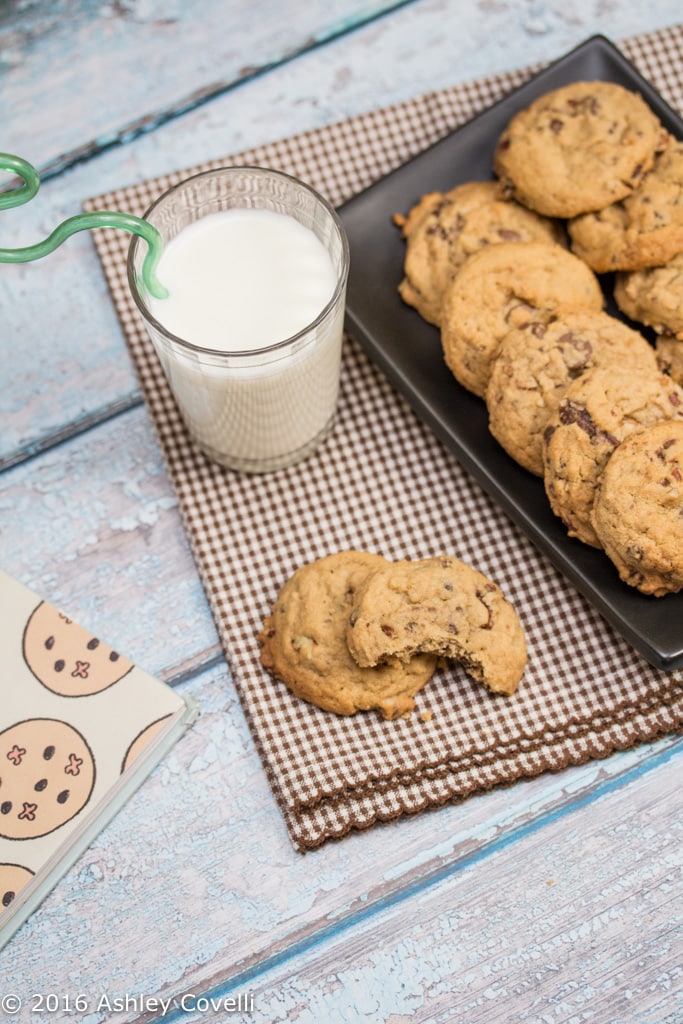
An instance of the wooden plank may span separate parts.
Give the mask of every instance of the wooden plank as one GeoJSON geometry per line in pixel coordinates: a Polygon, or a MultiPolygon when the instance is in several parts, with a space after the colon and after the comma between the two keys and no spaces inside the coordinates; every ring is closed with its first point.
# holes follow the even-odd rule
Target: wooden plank
{"type": "MultiPolygon", "coordinates": [[[[141,401],[137,382],[114,310],[89,237],[76,234],[53,255],[37,263],[0,266],[0,300],[3,310],[3,329],[0,338],[0,468],[16,464],[141,401]]],[[[80,211],[73,206],[68,214],[50,209],[47,217],[41,212],[42,230],[26,231],[26,245],[46,236],[64,217],[80,211]]],[[[27,209],[28,220],[36,215],[27,209]]]]}
{"type": "Polygon", "coordinates": [[[12,104],[4,110],[4,146],[45,170],[60,170],[113,145],[124,144],[249,79],[401,6],[397,0],[330,0],[302,4],[296,0],[281,0],[256,16],[254,6],[241,0],[197,0],[193,4],[117,2],[43,0],[9,10],[0,24],[0,44],[4,57],[4,93],[12,96],[12,104]]]}
{"type": "MultiPolygon", "coordinates": [[[[683,862],[683,800],[680,787],[681,751],[674,757],[653,758],[646,772],[636,766],[626,787],[607,786],[601,795],[545,817],[542,829],[522,828],[511,843],[509,837],[461,862],[437,887],[407,894],[350,930],[346,930],[255,977],[244,978],[213,993],[214,1000],[248,997],[258,1018],[275,1024],[291,1019],[334,1020],[342,1024],[381,1019],[406,1024],[521,1022],[589,1021],[595,1024],[674,1024],[683,1017],[683,972],[681,966],[683,914],[679,897],[683,862]]],[[[186,1021],[200,1021],[200,1013],[190,1013],[186,1021]]],[[[245,1022],[252,1018],[243,1012],[233,1019],[245,1022]]],[[[183,1005],[191,1009],[199,1004],[190,998],[183,1005]]]]}
{"type": "MultiPolygon", "coordinates": [[[[186,992],[258,990],[258,1020],[278,1021],[279,1013],[310,1005],[311,1019],[334,1019],[318,1011],[330,998],[339,999],[341,1019],[351,1021],[359,987],[341,993],[357,971],[356,986],[369,988],[374,971],[382,978],[381,1019],[400,1009],[391,963],[409,979],[416,1012],[433,993],[445,1021],[451,986],[464,997],[472,981],[467,1021],[485,1020],[486,990],[506,985],[517,1000],[538,999],[538,1021],[563,963],[569,963],[566,985],[576,978],[592,986],[611,962],[617,975],[635,950],[637,900],[648,923],[640,932],[643,985],[652,984],[674,966],[664,944],[673,924],[666,903],[680,859],[680,742],[667,740],[556,775],[551,775],[349,837],[303,857],[292,850],[226,670],[217,667],[181,687],[201,704],[200,719],[0,954],[0,971],[6,990],[28,998],[32,992],[108,993],[111,998],[137,992],[168,999],[186,992]],[[595,963],[595,939],[610,941],[595,963]],[[528,991],[537,971],[540,990],[528,991]],[[64,922],[74,923],[65,942],[64,922]]],[[[145,1019],[134,1008],[116,1020],[145,1019]]],[[[91,1022],[110,1019],[106,1013],[92,1014],[91,1022]]],[[[17,1020],[31,1020],[27,1007],[17,1020]]]]}
{"type": "Polygon", "coordinates": [[[173,680],[220,657],[216,632],[179,517],[177,506],[146,411],[141,406],[32,461],[0,475],[0,519],[3,541],[3,567],[150,672],[173,680]]]}

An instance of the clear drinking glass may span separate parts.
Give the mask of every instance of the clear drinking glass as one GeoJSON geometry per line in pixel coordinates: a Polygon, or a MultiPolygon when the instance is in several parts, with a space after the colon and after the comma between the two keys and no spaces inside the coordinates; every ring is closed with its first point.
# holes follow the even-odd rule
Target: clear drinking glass
{"type": "Polygon", "coordinates": [[[337,280],[332,297],[313,322],[291,337],[273,339],[269,346],[249,351],[239,351],[239,339],[235,339],[235,351],[225,352],[199,346],[170,332],[152,312],[141,274],[146,247],[139,237],[133,237],[128,256],[128,283],[190,434],[206,456],[231,469],[254,473],[272,471],[289,466],[308,456],[329,434],[334,421],[338,392],[346,290],[349,265],[349,246],[342,223],[331,205],[310,186],[284,173],[260,167],[231,167],[200,173],[167,190],[147,211],[144,218],[158,229],[166,245],[186,226],[209,214],[236,208],[263,209],[293,217],[317,236],[329,254],[337,280]]]}

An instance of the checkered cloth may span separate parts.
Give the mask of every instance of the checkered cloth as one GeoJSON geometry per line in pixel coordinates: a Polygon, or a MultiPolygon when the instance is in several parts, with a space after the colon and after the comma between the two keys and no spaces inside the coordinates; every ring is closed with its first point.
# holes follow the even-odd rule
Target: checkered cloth
{"type": "MultiPolygon", "coordinates": [[[[106,229],[93,235],[178,499],[185,527],[233,677],[269,780],[295,847],[303,852],[350,831],[457,800],[489,788],[599,757],[679,728],[683,719],[683,673],[663,673],[645,663],[527,540],[440,444],[350,338],[345,341],[338,419],[333,434],[313,456],[293,468],[260,477],[227,472],[203,457],[191,443],[126,285],[125,261],[129,238],[106,229]],[[493,695],[455,665],[439,671],[418,697],[417,710],[408,718],[389,722],[372,713],[340,718],[298,700],[261,668],[256,635],[282,584],[299,565],[344,548],[374,551],[392,559],[454,554],[496,580],[517,608],[527,634],[530,658],[522,684],[512,699],[493,695]]],[[[244,163],[271,166],[301,177],[338,205],[524,82],[538,67],[451,87],[315,131],[87,200],[86,209],[115,208],[141,215],[158,194],[189,175],[213,166],[244,163]]],[[[621,48],[675,109],[683,110],[683,26],[629,39],[621,48]]]]}

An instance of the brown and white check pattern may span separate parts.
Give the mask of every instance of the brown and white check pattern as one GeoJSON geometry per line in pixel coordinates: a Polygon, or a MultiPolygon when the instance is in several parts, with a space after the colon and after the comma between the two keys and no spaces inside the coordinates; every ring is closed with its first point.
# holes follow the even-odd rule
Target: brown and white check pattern
{"type": "MultiPolygon", "coordinates": [[[[645,663],[524,537],[414,415],[352,339],[346,339],[338,417],[332,437],[301,465],[270,475],[251,477],[224,471],[197,452],[190,441],[127,289],[125,263],[129,237],[106,229],[93,235],[178,499],[187,533],[236,685],[258,749],[295,847],[302,852],[355,829],[462,798],[493,786],[600,757],[680,728],[683,717],[683,673],[663,674],[645,663]],[[299,701],[261,669],[256,635],[281,585],[299,565],[331,552],[351,548],[371,550],[393,559],[453,553],[495,579],[517,608],[527,632],[530,660],[523,682],[514,698],[495,697],[455,667],[439,672],[418,697],[417,714],[390,723],[370,713],[342,719],[299,701]]],[[[275,167],[305,179],[338,205],[526,80],[537,67],[456,86],[318,130],[88,200],[85,209],[121,209],[140,215],[162,191],[191,173],[218,165],[251,163],[275,167]]],[[[675,109],[683,110],[683,26],[627,40],[621,48],[675,109]]]]}

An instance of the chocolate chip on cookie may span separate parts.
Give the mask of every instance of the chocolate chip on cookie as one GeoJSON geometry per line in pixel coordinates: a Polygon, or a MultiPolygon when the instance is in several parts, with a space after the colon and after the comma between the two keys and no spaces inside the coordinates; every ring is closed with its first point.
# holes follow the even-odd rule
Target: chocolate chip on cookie
{"type": "Polygon", "coordinates": [[[677,384],[683,386],[683,337],[661,335],[656,341],[656,355],[658,363],[663,372],[667,373],[677,384]]]}

